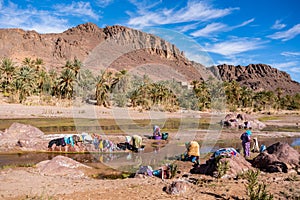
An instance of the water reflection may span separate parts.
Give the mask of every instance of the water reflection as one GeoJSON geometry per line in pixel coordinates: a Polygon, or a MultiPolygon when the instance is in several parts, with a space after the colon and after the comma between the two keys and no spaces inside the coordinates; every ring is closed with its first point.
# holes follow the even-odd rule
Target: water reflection
{"type": "MultiPolygon", "coordinates": [[[[0,154],[0,167],[7,165],[16,165],[35,164],[41,161],[45,160],[49,160],[53,158],[58,155],[62,155],[73,159],[77,161],[85,164],[94,163],[100,163],[107,164],[115,169],[131,171],[129,170],[135,170],[135,169],[142,164],[145,165],[150,165],[156,167],[161,165],[160,161],[168,159],[169,160],[175,159],[174,155],[179,155],[185,151],[185,146],[178,146],[178,144],[166,144],[154,143],[144,151],[137,153],[130,152],[112,153],[88,153],[84,154],[82,153],[78,154],[52,153],[33,153],[11,154],[0,154]],[[166,146],[168,148],[163,148],[166,146]]],[[[259,145],[263,144],[268,146],[277,142],[286,142],[292,146],[297,150],[300,151],[299,147],[300,145],[300,138],[299,137],[295,138],[267,138],[260,141],[259,145]]],[[[241,149],[241,143],[239,142],[225,141],[227,142],[220,142],[215,145],[211,151],[207,149],[201,148],[201,155],[205,157],[205,154],[213,152],[219,149],[219,148],[232,147],[236,149],[241,149]]],[[[201,141],[200,144],[201,147],[201,141]]]]}
{"type": "Polygon", "coordinates": [[[300,138],[298,138],[294,140],[291,144],[291,146],[296,147],[296,146],[300,146],[300,138]]]}

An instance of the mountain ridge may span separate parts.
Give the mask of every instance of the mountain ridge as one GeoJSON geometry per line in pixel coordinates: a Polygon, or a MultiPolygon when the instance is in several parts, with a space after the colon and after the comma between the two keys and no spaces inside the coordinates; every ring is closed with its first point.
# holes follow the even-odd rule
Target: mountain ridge
{"type": "Polygon", "coordinates": [[[48,68],[60,70],[67,60],[71,60],[76,57],[83,62],[84,66],[89,69],[98,71],[110,67],[118,70],[125,69],[139,75],[146,74],[151,78],[155,80],[163,80],[167,77],[171,77],[177,80],[183,81],[200,80],[206,80],[211,76],[215,76],[219,77],[224,81],[238,81],[242,86],[246,86],[256,91],[264,89],[275,91],[280,86],[287,93],[300,93],[300,84],[292,80],[289,74],[264,64],[251,64],[245,67],[240,65],[236,66],[224,64],[208,68],[199,63],[190,60],[173,44],[157,36],[123,26],[117,25],[100,28],[96,25],[92,23],[85,23],[68,29],[60,33],[54,33],[40,34],[35,31],[27,31],[18,28],[8,29],[0,29],[0,56],[5,57],[12,58],[15,62],[20,63],[27,57],[32,58],[42,58],[48,68]]]}

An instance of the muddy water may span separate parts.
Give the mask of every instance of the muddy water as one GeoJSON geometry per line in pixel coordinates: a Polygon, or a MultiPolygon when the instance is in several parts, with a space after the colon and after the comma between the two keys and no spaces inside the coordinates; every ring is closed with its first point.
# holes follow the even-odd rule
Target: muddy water
{"type": "MultiPolygon", "coordinates": [[[[129,120],[122,120],[117,122],[113,119],[103,119],[99,120],[87,119],[46,119],[10,119],[6,120],[4,119],[0,121],[0,130],[7,128],[14,122],[18,122],[35,126],[42,130],[45,134],[62,133],[75,133],[79,131],[93,132],[102,131],[112,134],[116,133],[120,134],[124,130],[138,131],[147,129],[147,131],[151,131],[151,124],[156,124],[161,125],[159,120],[148,121],[150,120],[137,120],[133,121],[129,120]]],[[[11,165],[15,165],[19,166],[26,165],[33,165],[43,160],[51,159],[58,155],[64,155],[85,164],[96,163],[106,163],[108,164],[120,158],[126,158],[126,160],[130,160],[139,159],[141,154],[151,151],[159,153],[159,151],[165,147],[154,144],[152,146],[139,154],[133,153],[101,153],[73,154],[33,153],[11,154],[0,154],[0,167],[11,165]]],[[[171,131],[183,127],[187,129],[198,127],[196,128],[204,130],[209,126],[208,119],[185,119],[183,122],[182,119],[166,119],[161,127],[162,127],[164,131],[171,131]]],[[[291,138],[276,138],[276,140],[266,138],[259,141],[259,145],[263,144],[267,146],[279,141],[286,142],[291,145],[299,151],[300,149],[300,138],[291,138]]],[[[206,154],[214,151],[220,148],[228,147],[232,147],[236,149],[241,149],[242,147],[240,142],[226,141],[220,141],[211,149],[201,149],[201,154],[206,154]]]]}
{"type": "MultiPolygon", "coordinates": [[[[62,155],[68,157],[85,164],[89,165],[93,163],[98,163],[108,164],[121,158],[126,158],[126,160],[134,160],[138,159],[142,154],[147,152],[134,153],[132,152],[123,152],[119,153],[87,153],[83,154],[83,153],[78,154],[74,153],[30,153],[8,154],[0,154],[0,167],[11,166],[11,165],[16,166],[24,166],[33,165],[41,161],[51,159],[58,155],[62,155]]],[[[286,142],[292,146],[300,152],[300,138],[296,138],[290,137],[292,138],[276,138],[276,140],[267,138],[260,141],[260,144],[264,144],[264,145],[268,146],[277,142],[286,142]]],[[[215,145],[211,151],[212,152],[220,148],[228,147],[232,147],[236,149],[241,149],[241,144],[238,142],[233,142],[227,141],[225,142],[220,142],[215,145]]],[[[158,153],[164,146],[154,146],[152,150],[158,153]]],[[[204,149],[200,149],[202,154],[210,153],[204,149]]],[[[200,144],[201,147],[201,141],[200,144]]]]}

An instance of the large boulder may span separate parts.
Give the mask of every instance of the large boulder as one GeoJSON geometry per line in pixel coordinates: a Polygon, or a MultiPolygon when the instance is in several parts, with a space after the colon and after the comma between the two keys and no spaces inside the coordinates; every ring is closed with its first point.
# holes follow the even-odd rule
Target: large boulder
{"type": "Polygon", "coordinates": [[[247,114],[241,113],[230,113],[225,116],[224,120],[221,121],[221,124],[226,127],[233,128],[243,128],[245,127],[245,123],[250,123],[250,127],[256,129],[262,129],[266,127],[266,125],[258,120],[253,118],[252,116],[247,114]]]}
{"type": "Polygon", "coordinates": [[[47,143],[43,138],[44,134],[42,131],[37,128],[30,125],[27,125],[19,123],[13,123],[10,127],[0,134],[0,151],[22,150],[24,151],[41,150],[46,148],[44,147],[47,147],[46,143],[47,143]]]}
{"type": "Polygon", "coordinates": [[[65,176],[75,178],[85,177],[84,171],[84,169],[90,169],[91,167],[85,165],[70,158],[63,156],[57,156],[52,159],[53,160],[48,160],[39,162],[36,166],[38,170],[42,175],[55,176],[65,176]]]}
{"type": "Polygon", "coordinates": [[[300,154],[293,148],[288,144],[286,143],[278,142],[268,147],[264,152],[260,153],[257,157],[253,159],[253,166],[260,169],[260,170],[268,172],[288,172],[292,170],[293,169],[297,169],[299,168],[299,164],[300,154]]]}
{"type": "Polygon", "coordinates": [[[240,174],[250,169],[252,169],[251,163],[250,163],[242,156],[239,153],[235,152],[235,155],[231,154],[224,155],[224,154],[216,156],[212,156],[209,160],[206,161],[206,163],[199,166],[194,167],[191,171],[191,173],[197,173],[209,175],[216,177],[223,178],[234,178],[240,174]],[[220,169],[223,167],[224,170],[220,169]]]}

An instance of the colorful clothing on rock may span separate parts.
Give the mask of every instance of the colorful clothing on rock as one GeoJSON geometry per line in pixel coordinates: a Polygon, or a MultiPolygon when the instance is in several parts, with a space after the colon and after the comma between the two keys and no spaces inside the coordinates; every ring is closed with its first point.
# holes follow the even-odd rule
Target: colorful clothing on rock
{"type": "Polygon", "coordinates": [[[220,148],[222,149],[218,149],[215,153],[214,151],[213,157],[215,158],[219,156],[221,156],[230,157],[235,156],[239,153],[233,148],[220,148]]]}
{"type": "Polygon", "coordinates": [[[71,145],[73,148],[74,144],[73,136],[69,136],[71,137],[64,137],[65,144],[71,145]]]}

